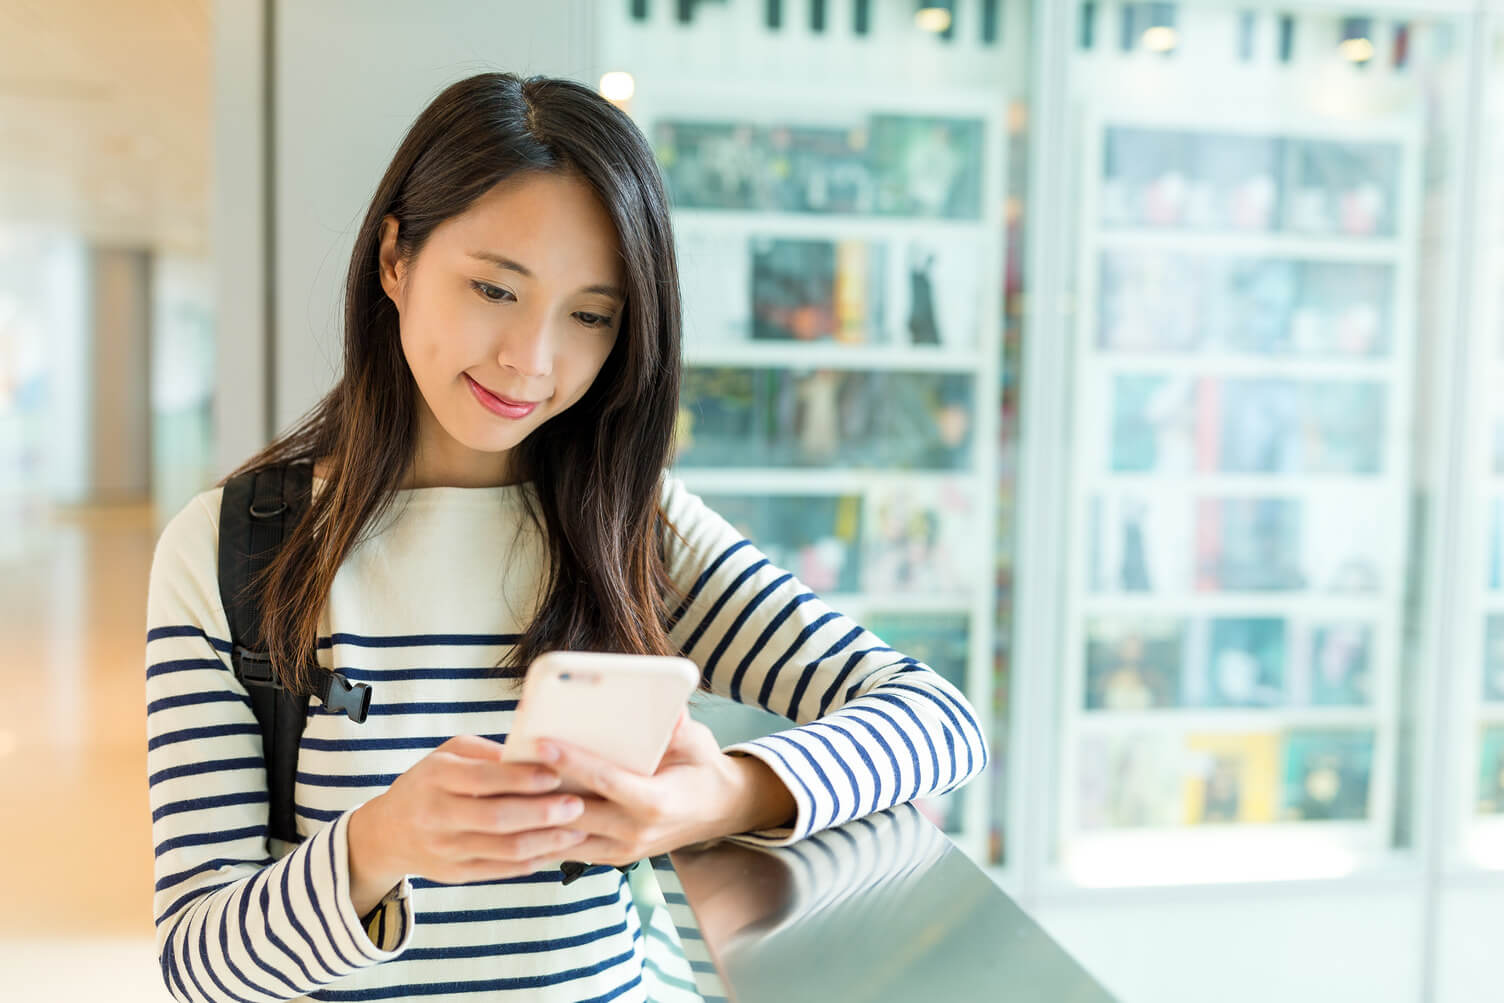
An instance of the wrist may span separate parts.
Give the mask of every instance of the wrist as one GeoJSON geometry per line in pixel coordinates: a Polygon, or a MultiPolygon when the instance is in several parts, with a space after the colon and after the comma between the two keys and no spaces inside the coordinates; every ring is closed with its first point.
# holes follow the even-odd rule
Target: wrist
{"type": "Polygon", "coordinates": [[[364,917],[384,898],[389,891],[403,880],[407,873],[398,862],[390,858],[389,848],[381,836],[384,827],[380,823],[381,795],[354,810],[349,819],[346,831],[351,901],[357,915],[364,917]]]}
{"type": "Polygon", "coordinates": [[[737,779],[729,787],[735,794],[730,816],[731,827],[727,834],[751,832],[792,825],[797,817],[797,803],[786,785],[768,765],[756,757],[742,753],[726,754],[728,764],[737,779]]]}

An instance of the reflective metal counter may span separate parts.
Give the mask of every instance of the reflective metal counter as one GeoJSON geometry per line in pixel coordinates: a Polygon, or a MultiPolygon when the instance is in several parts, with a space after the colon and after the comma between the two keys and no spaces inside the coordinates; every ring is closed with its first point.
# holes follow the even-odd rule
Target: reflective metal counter
{"type": "Polygon", "coordinates": [[[686,899],[729,998],[740,1003],[803,1001],[1038,1001],[1052,1003],[1110,1003],[1114,999],[979,868],[913,807],[905,805],[817,834],[791,847],[767,850],[725,842],[670,854],[686,899]]]}

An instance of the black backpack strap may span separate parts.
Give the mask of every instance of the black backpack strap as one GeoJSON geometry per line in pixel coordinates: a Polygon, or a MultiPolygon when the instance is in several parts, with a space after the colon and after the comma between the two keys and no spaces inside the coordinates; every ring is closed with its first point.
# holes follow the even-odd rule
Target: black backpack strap
{"type": "MultiPolygon", "coordinates": [[[[238,475],[225,483],[220,512],[218,573],[221,598],[231,630],[233,672],[246,688],[262,733],[269,797],[269,835],[287,842],[299,843],[294,806],[296,770],[300,741],[307,720],[308,695],[286,690],[273,672],[261,629],[261,603],[254,587],[311,501],[311,463],[294,463],[238,475]]],[[[346,712],[356,722],[364,722],[370,701],[370,688],[363,684],[352,685],[338,672],[320,672],[316,694],[329,709],[346,712]]]]}

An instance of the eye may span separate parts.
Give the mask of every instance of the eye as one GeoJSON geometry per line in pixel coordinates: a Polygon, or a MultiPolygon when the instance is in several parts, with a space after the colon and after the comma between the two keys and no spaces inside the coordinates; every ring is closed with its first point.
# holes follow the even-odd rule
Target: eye
{"type": "Polygon", "coordinates": [[[612,317],[582,311],[574,314],[585,326],[595,328],[609,328],[613,321],[612,317]]]}
{"type": "Polygon", "coordinates": [[[507,289],[478,280],[473,280],[470,284],[483,298],[490,302],[504,302],[510,298],[515,298],[507,289]]]}

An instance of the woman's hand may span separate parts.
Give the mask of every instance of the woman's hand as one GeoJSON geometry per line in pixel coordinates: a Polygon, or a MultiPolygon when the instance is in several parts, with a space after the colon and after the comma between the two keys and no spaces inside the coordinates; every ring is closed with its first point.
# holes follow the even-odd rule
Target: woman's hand
{"type": "Polygon", "coordinates": [[[357,809],[350,819],[348,831],[352,900],[358,915],[364,915],[407,874],[447,884],[487,881],[532,874],[574,854],[586,835],[577,825],[583,806],[581,797],[553,793],[561,783],[557,773],[545,766],[501,761],[502,744],[476,736],[460,736],[448,740],[397,778],[385,792],[357,809]]]}
{"type": "Polygon", "coordinates": [[[539,741],[538,750],[547,759],[551,750],[558,754],[546,764],[585,791],[583,813],[570,827],[588,833],[588,839],[570,849],[569,858],[597,864],[625,865],[660,853],[738,833],[790,823],[798,809],[788,789],[766,765],[753,757],[723,754],[710,729],[694,720],[683,712],[658,770],[651,778],[635,774],[583,749],[561,741],[539,741]]]}

